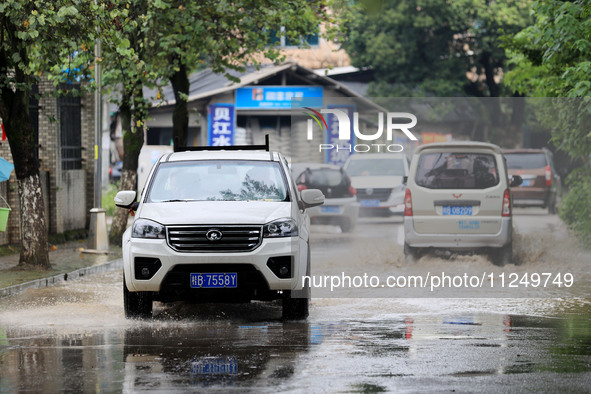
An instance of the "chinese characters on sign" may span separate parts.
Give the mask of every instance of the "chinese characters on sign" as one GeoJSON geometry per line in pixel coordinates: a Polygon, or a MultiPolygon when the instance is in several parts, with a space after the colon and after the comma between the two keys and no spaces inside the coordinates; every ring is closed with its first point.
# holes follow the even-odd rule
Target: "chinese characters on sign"
{"type": "Polygon", "coordinates": [[[208,140],[210,146],[230,146],[234,144],[235,120],[235,109],[233,104],[213,104],[208,107],[208,140]]]}
{"type": "MultiPolygon", "coordinates": [[[[354,141],[350,141],[355,138],[352,129],[350,134],[351,136],[349,141],[339,139],[339,130],[337,117],[333,114],[328,114],[327,119],[328,130],[326,134],[326,144],[330,144],[336,146],[342,147],[345,149],[335,149],[327,150],[325,156],[325,162],[328,163],[343,166],[348,157],[355,151],[349,148],[354,141]]],[[[328,109],[337,109],[346,113],[347,113],[349,118],[351,127],[353,126],[353,114],[355,110],[354,106],[333,105],[329,105],[328,109]]]]}
{"type": "Polygon", "coordinates": [[[241,109],[288,109],[292,108],[292,99],[316,99],[315,104],[322,106],[323,88],[315,86],[257,86],[255,87],[241,87],[236,90],[236,108],[241,109]]]}

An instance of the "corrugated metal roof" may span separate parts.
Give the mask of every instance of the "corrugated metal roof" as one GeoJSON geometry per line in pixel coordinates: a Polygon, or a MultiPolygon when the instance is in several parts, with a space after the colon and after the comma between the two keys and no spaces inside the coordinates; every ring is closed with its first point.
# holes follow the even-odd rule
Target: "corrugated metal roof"
{"type": "MultiPolygon", "coordinates": [[[[383,110],[377,105],[343,84],[326,76],[316,74],[313,70],[301,66],[294,62],[288,62],[278,65],[261,65],[258,70],[253,66],[247,66],[243,73],[232,70],[227,71],[229,74],[240,79],[239,83],[228,80],[223,74],[215,73],[210,69],[205,70],[194,73],[189,77],[190,84],[189,97],[189,102],[205,99],[209,97],[232,91],[240,87],[246,86],[255,85],[266,79],[289,69],[299,74],[310,80],[310,84],[331,86],[340,91],[346,96],[360,99],[369,106],[379,110],[383,110]]],[[[164,101],[157,101],[153,98],[156,94],[155,90],[145,90],[145,97],[151,98],[153,107],[165,107],[175,105],[175,100],[172,88],[169,82],[163,89],[164,101]]]]}

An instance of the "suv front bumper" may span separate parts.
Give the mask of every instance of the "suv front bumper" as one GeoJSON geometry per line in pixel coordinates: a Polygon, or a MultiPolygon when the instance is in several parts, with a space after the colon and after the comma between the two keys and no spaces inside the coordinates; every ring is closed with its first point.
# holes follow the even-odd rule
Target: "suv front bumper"
{"type": "MultiPolygon", "coordinates": [[[[127,286],[130,291],[143,291],[158,292],[164,290],[161,286],[168,274],[174,271],[183,270],[183,266],[194,268],[216,266],[216,272],[236,272],[236,265],[251,266],[262,275],[267,286],[264,290],[298,290],[302,288],[301,277],[306,274],[307,258],[307,242],[298,237],[287,237],[283,238],[264,238],[262,242],[257,248],[250,252],[210,253],[200,253],[178,252],[170,248],[165,239],[148,239],[128,238],[123,247],[124,275],[127,286]],[[137,279],[135,271],[135,261],[138,257],[158,259],[161,264],[160,268],[148,279],[137,279]],[[292,265],[290,278],[281,279],[267,266],[268,260],[275,257],[291,257],[292,265]]],[[[238,277],[238,285],[240,286],[240,277],[238,277]]],[[[210,272],[205,270],[195,272],[210,272]]]]}

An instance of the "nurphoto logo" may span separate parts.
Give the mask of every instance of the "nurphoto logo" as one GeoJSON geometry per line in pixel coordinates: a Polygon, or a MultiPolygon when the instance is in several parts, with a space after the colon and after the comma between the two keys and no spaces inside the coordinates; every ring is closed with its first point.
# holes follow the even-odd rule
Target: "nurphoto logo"
{"type": "Polygon", "coordinates": [[[308,107],[303,107],[310,112],[304,112],[313,119],[308,119],[307,126],[307,140],[313,140],[314,120],[322,132],[323,130],[337,138],[331,139],[332,142],[337,141],[345,141],[348,143],[344,145],[331,143],[319,144],[319,151],[334,150],[338,151],[343,150],[359,152],[368,152],[374,147],[380,152],[390,152],[395,153],[403,151],[404,147],[399,144],[360,144],[350,143],[354,140],[352,132],[358,140],[367,141],[375,141],[382,137],[385,129],[387,141],[393,141],[395,137],[394,131],[399,130],[412,141],[418,141],[417,137],[409,130],[417,124],[417,119],[415,115],[405,112],[387,112],[384,119],[384,112],[378,112],[378,128],[376,132],[372,134],[365,134],[360,131],[359,122],[359,112],[353,112],[353,127],[351,127],[351,120],[348,112],[339,109],[331,108],[323,108],[318,111],[308,107]],[[330,127],[323,114],[328,114],[336,117],[336,122],[332,120],[330,127]],[[406,118],[410,122],[399,123],[406,118]]]}

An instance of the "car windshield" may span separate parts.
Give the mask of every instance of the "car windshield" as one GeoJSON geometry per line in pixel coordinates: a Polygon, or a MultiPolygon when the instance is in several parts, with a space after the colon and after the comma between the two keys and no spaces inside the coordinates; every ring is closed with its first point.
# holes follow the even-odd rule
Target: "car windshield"
{"type": "Polygon", "coordinates": [[[347,173],[351,176],[405,176],[404,159],[402,158],[398,159],[392,158],[387,159],[383,158],[377,158],[375,159],[366,159],[350,160],[346,168],[347,173]]]}
{"type": "Polygon", "coordinates": [[[146,202],[202,201],[289,201],[286,184],[279,163],[274,162],[217,160],[211,161],[195,161],[169,162],[160,164],[152,180],[146,202]]]}
{"type": "Polygon", "coordinates": [[[542,168],[547,165],[546,161],[546,157],[544,153],[504,153],[507,161],[507,167],[510,169],[529,169],[542,168]]]}
{"type": "Polygon", "coordinates": [[[482,189],[494,186],[499,183],[499,177],[495,159],[493,155],[480,153],[460,153],[438,152],[436,153],[424,153],[420,156],[416,173],[415,181],[417,185],[432,189],[482,189]]]}

